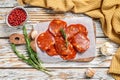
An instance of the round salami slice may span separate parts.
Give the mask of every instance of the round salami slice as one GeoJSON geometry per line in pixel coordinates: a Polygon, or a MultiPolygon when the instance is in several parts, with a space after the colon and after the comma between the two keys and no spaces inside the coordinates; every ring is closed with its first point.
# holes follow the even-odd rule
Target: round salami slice
{"type": "Polygon", "coordinates": [[[47,31],[43,33],[38,36],[37,41],[38,46],[41,50],[45,51],[51,48],[49,47],[52,45],[54,45],[55,41],[54,37],[47,29],[47,31]]]}
{"type": "Polygon", "coordinates": [[[68,48],[65,46],[65,42],[63,38],[61,37],[55,37],[55,42],[56,40],[55,44],[55,48],[58,54],[61,55],[67,55],[68,53],[63,52],[68,48]]]}
{"type": "Polygon", "coordinates": [[[90,46],[90,42],[88,38],[86,37],[88,36],[83,35],[85,34],[79,33],[75,35],[72,40],[72,44],[77,51],[81,53],[85,52],[89,47],[90,46]]]}
{"type": "Polygon", "coordinates": [[[63,29],[66,27],[67,27],[67,23],[61,20],[54,20],[50,22],[52,23],[49,24],[49,31],[55,36],[60,36],[61,34],[60,33],[60,29],[64,28],[63,29]]]}
{"type": "Polygon", "coordinates": [[[65,42],[62,38],[56,38],[56,40],[55,47],[57,52],[61,57],[62,58],[65,60],[70,60],[74,58],[76,54],[76,52],[72,45],[71,46],[71,42],[70,44],[69,42],[67,46],[65,42]]]}
{"type": "Polygon", "coordinates": [[[50,48],[51,49],[49,49],[45,52],[50,56],[54,56],[59,54],[57,53],[55,48],[53,44],[50,48]]]}
{"type": "Polygon", "coordinates": [[[79,32],[79,28],[76,24],[72,24],[68,26],[65,30],[66,34],[68,39],[70,39],[76,34],[79,32]]]}
{"type": "Polygon", "coordinates": [[[78,24],[72,24],[68,26],[65,30],[67,37],[69,40],[76,34],[80,32],[81,33],[82,33],[87,36],[88,33],[86,27],[82,26],[84,25],[78,24]]]}
{"type": "Polygon", "coordinates": [[[60,55],[60,57],[64,60],[71,60],[75,58],[76,56],[76,51],[74,49],[73,52],[72,50],[70,54],[69,52],[69,55],[64,56],[60,55]]]}
{"type": "Polygon", "coordinates": [[[79,27],[79,31],[85,35],[87,36],[88,34],[88,32],[85,26],[81,24],[77,24],[75,25],[79,27]]]}

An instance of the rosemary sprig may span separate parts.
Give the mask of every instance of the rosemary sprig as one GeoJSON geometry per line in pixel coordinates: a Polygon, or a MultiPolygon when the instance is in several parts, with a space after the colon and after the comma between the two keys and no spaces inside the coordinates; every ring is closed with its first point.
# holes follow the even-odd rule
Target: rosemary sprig
{"type": "Polygon", "coordinates": [[[42,66],[42,61],[39,60],[37,56],[37,53],[34,51],[33,50],[30,45],[30,41],[31,41],[28,36],[27,31],[25,26],[23,26],[23,32],[26,43],[27,51],[28,54],[28,58],[24,56],[24,55],[19,53],[19,51],[17,51],[15,44],[11,44],[11,48],[12,48],[14,52],[18,57],[29,65],[30,65],[34,68],[36,68],[36,69],[41,71],[49,75],[50,76],[52,75],[50,74],[49,74],[47,69],[46,68],[42,66]]]}
{"type": "Polygon", "coordinates": [[[68,47],[69,40],[68,42],[67,37],[67,36],[63,28],[61,28],[60,31],[65,41],[66,48],[67,47],[68,47]]]}
{"type": "Polygon", "coordinates": [[[28,62],[26,57],[22,54],[19,53],[19,51],[17,51],[15,44],[11,44],[11,47],[16,55],[20,58],[27,63],[28,62]]]}

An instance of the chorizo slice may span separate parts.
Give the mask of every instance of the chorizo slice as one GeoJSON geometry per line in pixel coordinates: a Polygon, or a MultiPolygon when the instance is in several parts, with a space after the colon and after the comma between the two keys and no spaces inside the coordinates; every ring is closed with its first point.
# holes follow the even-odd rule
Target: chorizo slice
{"type": "Polygon", "coordinates": [[[76,34],[79,32],[79,28],[76,24],[72,24],[68,26],[65,30],[66,34],[68,39],[70,39],[76,34]]]}
{"type": "Polygon", "coordinates": [[[56,40],[55,44],[55,48],[58,54],[61,55],[67,55],[68,53],[63,52],[68,48],[66,48],[64,39],[61,37],[55,37],[55,42],[56,40]]]}
{"type": "Polygon", "coordinates": [[[60,33],[60,29],[63,28],[63,30],[66,26],[67,28],[67,23],[61,20],[55,20],[51,21],[51,23],[49,25],[49,31],[55,36],[60,36],[61,34],[60,33]]]}
{"type": "Polygon", "coordinates": [[[51,49],[49,49],[45,52],[50,56],[54,56],[59,54],[57,53],[55,48],[53,44],[50,48],[51,49]]]}
{"type": "Polygon", "coordinates": [[[81,24],[73,24],[69,25],[65,30],[66,34],[68,38],[69,39],[70,39],[76,34],[80,32],[81,33],[85,34],[87,36],[88,33],[86,27],[81,24]]]}
{"type": "Polygon", "coordinates": [[[60,57],[64,60],[71,60],[75,58],[76,56],[76,51],[74,50],[70,53],[69,54],[69,55],[64,56],[60,55],[60,57]]]}
{"type": "Polygon", "coordinates": [[[75,25],[79,27],[79,32],[84,34],[86,37],[88,34],[88,32],[85,26],[81,24],[77,24],[75,25]]]}
{"type": "Polygon", "coordinates": [[[56,40],[55,47],[57,52],[61,57],[62,58],[65,60],[70,60],[74,58],[76,54],[76,52],[71,43],[68,43],[68,46],[65,45],[65,41],[61,38],[55,38],[56,40]]]}
{"type": "Polygon", "coordinates": [[[90,46],[90,42],[88,38],[86,37],[88,36],[83,35],[85,34],[79,33],[75,35],[72,40],[72,44],[77,51],[81,53],[85,52],[89,47],[90,46]]]}
{"type": "Polygon", "coordinates": [[[49,47],[52,45],[54,45],[55,41],[54,37],[48,30],[45,32],[40,34],[37,39],[37,44],[40,49],[44,51],[45,51],[51,48],[49,47]]]}

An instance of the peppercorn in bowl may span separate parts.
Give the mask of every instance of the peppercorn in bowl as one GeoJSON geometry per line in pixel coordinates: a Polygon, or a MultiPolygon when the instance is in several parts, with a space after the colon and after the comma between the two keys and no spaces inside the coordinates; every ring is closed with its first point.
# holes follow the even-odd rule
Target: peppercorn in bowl
{"type": "Polygon", "coordinates": [[[15,27],[16,28],[23,25],[27,20],[28,16],[28,14],[24,7],[20,6],[16,6],[18,7],[13,8],[8,14],[6,17],[6,24],[10,27],[15,27]]]}

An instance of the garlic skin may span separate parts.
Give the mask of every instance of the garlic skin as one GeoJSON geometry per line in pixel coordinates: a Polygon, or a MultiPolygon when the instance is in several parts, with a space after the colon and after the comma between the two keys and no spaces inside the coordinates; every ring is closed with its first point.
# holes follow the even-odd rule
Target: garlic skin
{"type": "Polygon", "coordinates": [[[103,55],[109,56],[114,54],[115,50],[114,51],[114,47],[110,42],[106,42],[101,46],[100,50],[103,55]]]}
{"type": "Polygon", "coordinates": [[[94,69],[90,68],[88,68],[85,73],[86,77],[91,78],[93,77],[96,71],[94,69]]]}
{"type": "Polygon", "coordinates": [[[34,40],[30,42],[30,45],[32,49],[36,52],[36,49],[35,40],[34,40]]]}
{"type": "Polygon", "coordinates": [[[33,30],[31,33],[31,37],[33,40],[37,37],[38,33],[36,30],[33,30]]]}

